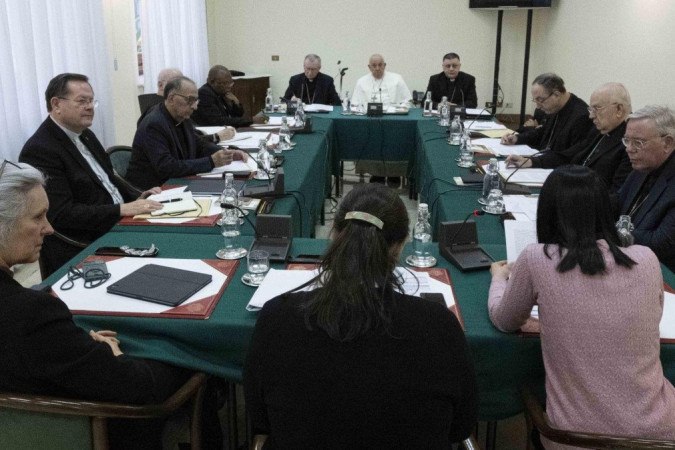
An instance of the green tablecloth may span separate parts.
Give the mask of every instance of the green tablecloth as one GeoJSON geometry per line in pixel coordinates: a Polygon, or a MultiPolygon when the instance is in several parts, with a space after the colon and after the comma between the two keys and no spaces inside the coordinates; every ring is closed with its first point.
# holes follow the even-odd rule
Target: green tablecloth
{"type": "MultiPolygon", "coordinates": [[[[289,215],[293,216],[294,236],[310,237],[314,236],[314,229],[320,218],[325,196],[330,192],[330,178],[332,155],[332,123],[328,120],[315,120],[312,134],[297,134],[292,138],[296,145],[292,150],[284,152],[285,193],[290,193],[288,197],[276,199],[271,214],[289,215]]],[[[219,234],[220,230],[218,226],[211,227],[142,225],[116,225],[113,231],[149,232],[219,234]]],[[[246,221],[242,226],[241,231],[244,235],[254,235],[253,229],[246,221]]],[[[181,179],[170,179],[166,184],[181,185],[181,179]]],[[[261,184],[266,182],[251,180],[248,184],[261,184]]],[[[255,224],[256,214],[250,213],[249,217],[255,224]]]]}
{"type": "MultiPolygon", "coordinates": [[[[210,318],[206,320],[165,319],[89,316],[76,316],[75,321],[86,329],[110,328],[119,332],[125,352],[134,356],[152,358],[199,370],[240,382],[242,367],[257,315],[244,309],[254,290],[239,282],[246,269],[244,260],[210,318]]],[[[486,271],[463,273],[439,257],[439,265],[449,269],[466,328],[466,335],[474,358],[479,388],[480,404],[479,413],[481,420],[497,420],[509,417],[523,411],[517,388],[529,379],[541,384],[544,374],[539,339],[501,333],[488,321],[487,302],[490,274],[486,271]]],[[[431,201],[434,224],[447,220],[461,220],[478,205],[475,201],[479,194],[473,191],[454,191],[438,196],[442,192],[455,187],[444,183],[467,169],[458,169],[454,161],[457,151],[443,140],[444,134],[432,121],[421,121],[417,124],[416,161],[415,174],[422,199],[431,201]]],[[[160,256],[170,258],[213,258],[223,242],[220,235],[191,233],[192,229],[177,228],[185,233],[178,238],[165,227],[136,227],[126,232],[111,232],[96,241],[73,261],[79,260],[101,246],[146,246],[153,241],[160,249],[160,256]]],[[[497,260],[506,258],[502,225],[496,216],[477,217],[479,237],[485,249],[497,260]]],[[[326,240],[294,239],[292,254],[319,253],[325,248],[326,240]]],[[[663,344],[661,356],[666,376],[675,382],[675,344],[663,344]]],[[[675,287],[675,275],[664,268],[665,281],[675,287]]],[[[46,281],[53,283],[66,272],[62,268],[46,281]]],[[[242,243],[247,247],[252,238],[243,236],[242,243]]],[[[408,255],[409,245],[403,255],[408,255]]]]}

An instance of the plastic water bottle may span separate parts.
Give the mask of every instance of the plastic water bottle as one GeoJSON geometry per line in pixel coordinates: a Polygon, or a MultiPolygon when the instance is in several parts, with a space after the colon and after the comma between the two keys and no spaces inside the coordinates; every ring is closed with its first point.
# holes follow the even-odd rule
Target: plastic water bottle
{"type": "Polygon", "coordinates": [[[482,197],[478,199],[478,202],[484,205],[487,205],[488,197],[491,190],[496,189],[501,190],[501,180],[498,172],[499,168],[498,160],[495,158],[491,158],[485,173],[483,181],[482,197]]]}
{"type": "Polygon", "coordinates": [[[288,124],[287,117],[283,115],[281,127],[279,133],[279,140],[278,144],[275,148],[275,154],[281,154],[282,151],[291,149],[291,133],[288,124]]]}
{"type": "Polygon", "coordinates": [[[450,136],[449,143],[452,145],[459,145],[462,133],[462,124],[460,120],[460,116],[458,113],[450,125],[450,136]]]}
{"type": "Polygon", "coordinates": [[[271,156],[267,149],[267,139],[260,139],[259,144],[259,149],[257,157],[260,167],[258,167],[255,178],[261,180],[267,180],[272,178],[271,165],[271,156]]]}
{"type": "Polygon", "coordinates": [[[351,113],[351,107],[350,100],[349,91],[346,91],[342,100],[342,114],[346,115],[350,115],[351,113]]]}
{"type": "Polygon", "coordinates": [[[447,97],[443,96],[438,108],[439,112],[439,123],[438,121],[439,126],[443,126],[446,127],[450,125],[450,110],[449,105],[447,101],[447,97]]]}
{"type": "Polygon", "coordinates": [[[274,112],[274,102],[272,94],[272,89],[267,87],[267,91],[265,99],[265,112],[270,112],[268,113],[274,112]]]}
{"type": "Polygon", "coordinates": [[[459,167],[468,168],[473,167],[474,163],[473,153],[471,151],[471,142],[468,130],[464,130],[460,137],[460,160],[458,164],[459,167]]]}
{"type": "Polygon", "coordinates": [[[429,221],[429,211],[427,203],[420,203],[418,209],[417,221],[413,230],[413,253],[405,261],[410,265],[416,267],[432,267],[437,263],[436,258],[431,255],[431,249],[433,245],[432,241],[431,228],[429,221]]]}
{"type": "Polygon", "coordinates": [[[432,116],[432,112],[433,104],[431,97],[431,93],[429,90],[426,94],[426,97],[424,101],[423,112],[423,116],[426,117],[430,117],[432,116]]]}
{"type": "MultiPolygon", "coordinates": [[[[232,173],[226,173],[225,178],[225,186],[220,199],[220,204],[228,204],[234,206],[238,206],[238,194],[236,189],[234,185],[234,178],[232,173]]],[[[225,209],[224,211],[233,211],[225,209]]]]}
{"type": "MultiPolygon", "coordinates": [[[[237,245],[236,241],[240,233],[240,225],[239,210],[232,208],[223,208],[221,219],[221,233],[224,238],[224,247],[216,253],[217,257],[223,259],[238,259],[246,255],[247,250],[237,245]]],[[[234,185],[233,173],[227,173],[225,179],[225,187],[221,196],[221,204],[226,205],[238,206],[238,194],[234,185]]]]}
{"type": "Polygon", "coordinates": [[[294,120],[295,122],[294,127],[297,128],[304,128],[305,124],[306,116],[304,110],[303,103],[298,101],[298,105],[295,113],[294,120]]]}
{"type": "Polygon", "coordinates": [[[617,232],[621,243],[621,246],[626,247],[634,244],[634,237],[632,233],[634,230],[634,226],[630,215],[621,215],[616,223],[617,232]]]}

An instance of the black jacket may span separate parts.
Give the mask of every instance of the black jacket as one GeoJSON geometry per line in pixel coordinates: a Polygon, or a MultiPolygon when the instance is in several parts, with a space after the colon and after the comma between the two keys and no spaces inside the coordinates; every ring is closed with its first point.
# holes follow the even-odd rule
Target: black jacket
{"type": "Polygon", "coordinates": [[[596,171],[613,194],[617,192],[632,169],[625,147],[621,140],[626,130],[626,122],[622,122],[619,126],[603,136],[595,126],[591,129],[585,139],[570,147],[560,152],[547,152],[540,156],[532,158],[532,167],[553,168],[566,164],[584,165],[596,171]]]}
{"type": "Polygon", "coordinates": [[[301,98],[304,103],[311,104],[341,105],[341,101],[335,87],[333,78],[323,73],[319,72],[316,78],[310,82],[303,73],[292,76],[289,80],[289,85],[284,95],[284,99],[289,100],[294,96],[297,98],[301,98]],[[310,85],[313,85],[312,91],[312,95],[310,95],[310,85]]]}
{"type": "Polygon", "coordinates": [[[198,107],[190,119],[200,126],[223,126],[227,125],[237,127],[249,126],[252,122],[242,117],[244,113],[243,106],[230,101],[216,93],[214,89],[208,84],[204,84],[198,91],[199,99],[198,107]]]}
{"type": "MultiPolygon", "coordinates": [[[[19,160],[43,171],[47,176],[46,190],[50,204],[48,214],[48,219],[56,231],[76,240],[86,242],[92,241],[109,231],[120,218],[120,205],[114,204],[111,196],[73,142],[66,134],[49,116],[26,143],[20,153],[19,160]]],[[[127,202],[133,200],[138,196],[115,178],[112,164],[102,145],[91,130],[87,129],[81,133],[80,138],[127,202]]],[[[47,274],[57,269],[82,250],[66,244],[52,236],[46,236],[42,251],[42,256],[47,274]]]]}
{"type": "Polygon", "coordinates": [[[127,173],[126,179],[134,185],[142,189],[146,189],[164,184],[168,179],[182,177],[210,171],[213,167],[213,161],[209,156],[220,149],[217,145],[197,138],[192,122],[188,119],[177,126],[163,103],[151,109],[139,126],[134,137],[132,154],[127,173]],[[184,135],[187,148],[183,145],[177,131],[180,126],[184,135]]]}
{"type": "Polygon", "coordinates": [[[443,96],[447,97],[449,102],[464,106],[468,108],[477,108],[477,97],[475,85],[475,77],[466,73],[460,71],[454,82],[447,77],[444,72],[431,76],[427,88],[427,92],[432,92],[432,101],[436,104],[440,102],[443,96]]]}

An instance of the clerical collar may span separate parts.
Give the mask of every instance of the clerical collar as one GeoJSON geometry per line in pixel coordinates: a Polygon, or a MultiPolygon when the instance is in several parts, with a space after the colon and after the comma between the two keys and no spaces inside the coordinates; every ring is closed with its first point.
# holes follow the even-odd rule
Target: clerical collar
{"type": "Polygon", "coordinates": [[[77,133],[69,129],[60,123],[60,122],[55,119],[50,115],[50,117],[55,124],[61,129],[62,129],[69,139],[72,141],[76,140],[83,133],[77,133]]]}

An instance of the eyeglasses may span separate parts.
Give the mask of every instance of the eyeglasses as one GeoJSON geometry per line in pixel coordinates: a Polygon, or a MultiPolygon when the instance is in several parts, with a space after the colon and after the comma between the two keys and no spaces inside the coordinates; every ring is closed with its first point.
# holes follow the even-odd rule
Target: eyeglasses
{"type": "Polygon", "coordinates": [[[614,102],[616,103],[610,103],[606,105],[602,106],[591,106],[587,108],[589,114],[596,114],[600,111],[608,107],[608,106],[617,105],[618,103],[614,102]]]}
{"type": "Polygon", "coordinates": [[[646,139],[640,139],[624,137],[621,140],[625,147],[629,147],[630,146],[639,151],[643,149],[646,143],[654,139],[666,137],[667,133],[662,135],[656,136],[646,139]]]}
{"type": "Polygon", "coordinates": [[[8,160],[3,160],[3,161],[0,165],[0,177],[1,177],[7,164],[8,164],[18,169],[22,169],[23,168],[18,165],[8,160]]]}
{"type": "Polygon", "coordinates": [[[199,99],[198,97],[188,96],[183,95],[179,93],[174,93],[174,94],[183,98],[187,101],[188,105],[191,105],[199,103],[199,99]]]}
{"type": "Polygon", "coordinates": [[[72,101],[76,103],[79,107],[84,109],[90,105],[93,105],[93,108],[97,108],[99,103],[98,101],[93,98],[72,99],[64,97],[57,97],[60,99],[72,101]]]}
{"type": "Polygon", "coordinates": [[[538,97],[531,99],[531,101],[538,104],[542,104],[543,103],[551,97],[555,92],[556,91],[554,91],[544,98],[540,97],[538,97]]]}

